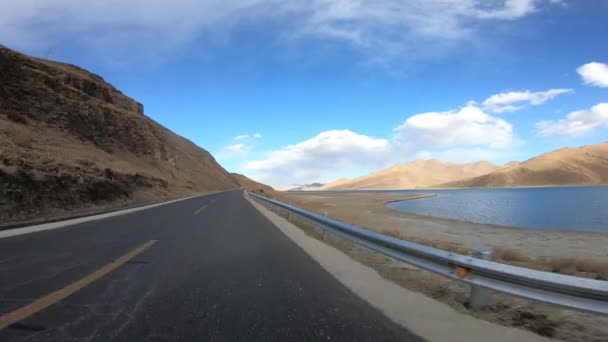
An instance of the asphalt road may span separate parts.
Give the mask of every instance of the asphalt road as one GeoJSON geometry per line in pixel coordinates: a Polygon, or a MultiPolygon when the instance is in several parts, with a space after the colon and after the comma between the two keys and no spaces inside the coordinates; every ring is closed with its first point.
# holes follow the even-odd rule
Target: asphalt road
{"type": "Polygon", "coordinates": [[[33,312],[30,316],[0,330],[0,341],[297,341],[343,340],[348,341],[420,341],[417,337],[393,322],[347,289],[276,228],[243,198],[241,190],[195,198],[147,210],[59,229],[0,239],[0,317],[6,317],[20,309],[33,312]],[[130,253],[128,260],[100,276],[105,266],[130,253]],[[68,286],[95,273],[100,278],[87,285],[68,286]],[[52,292],[74,290],[72,295],[58,301],[52,292]],[[57,301],[47,307],[39,306],[40,299],[49,297],[57,301]]]}

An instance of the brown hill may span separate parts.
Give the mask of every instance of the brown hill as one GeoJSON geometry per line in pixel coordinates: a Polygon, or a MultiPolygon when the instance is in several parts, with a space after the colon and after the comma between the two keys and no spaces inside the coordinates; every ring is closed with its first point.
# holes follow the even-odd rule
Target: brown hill
{"type": "Polygon", "coordinates": [[[608,184],[608,142],[577,148],[564,148],[550,152],[520,163],[514,163],[485,175],[468,179],[442,184],[441,187],[502,187],[525,186],[572,185],[589,185],[608,184]]]}
{"type": "Polygon", "coordinates": [[[262,183],[253,180],[241,174],[236,173],[232,173],[232,174],[241,186],[241,187],[250,192],[252,192],[262,196],[273,198],[286,203],[289,203],[288,199],[284,196],[283,191],[276,190],[272,187],[262,183]]]}
{"type": "Polygon", "coordinates": [[[428,187],[437,184],[470,177],[485,174],[498,168],[498,166],[487,161],[483,161],[472,163],[461,164],[447,163],[434,159],[429,160],[417,160],[413,162],[405,164],[398,164],[389,168],[354,179],[342,179],[332,183],[327,184],[322,188],[325,190],[353,190],[376,189],[399,189],[428,187]]]}
{"type": "Polygon", "coordinates": [[[232,173],[232,177],[233,175],[237,181],[241,186],[243,188],[249,191],[257,193],[274,193],[275,189],[267,185],[260,183],[249,178],[241,174],[236,173],[232,173]]]}
{"type": "Polygon", "coordinates": [[[219,165],[209,153],[145,116],[141,104],[126,96],[99,77],[76,66],[30,57],[0,46],[0,220],[6,222],[31,218],[42,219],[48,216],[72,214],[85,208],[97,210],[124,205],[158,200],[206,191],[238,188],[238,182],[219,165]]]}

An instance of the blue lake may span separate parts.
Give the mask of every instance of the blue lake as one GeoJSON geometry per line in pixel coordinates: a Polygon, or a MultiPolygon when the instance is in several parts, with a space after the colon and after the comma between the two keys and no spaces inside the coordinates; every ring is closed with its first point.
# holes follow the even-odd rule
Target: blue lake
{"type": "Polygon", "coordinates": [[[389,192],[406,193],[425,193],[436,194],[436,197],[396,202],[387,204],[390,208],[409,213],[481,223],[523,227],[535,229],[547,229],[608,232],[608,187],[553,187],[548,188],[488,189],[430,190],[397,190],[389,192]]]}

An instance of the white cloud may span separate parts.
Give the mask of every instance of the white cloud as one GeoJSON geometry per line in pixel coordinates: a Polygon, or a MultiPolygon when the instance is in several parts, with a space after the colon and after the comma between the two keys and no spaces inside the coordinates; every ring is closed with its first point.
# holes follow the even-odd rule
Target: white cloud
{"type": "Polygon", "coordinates": [[[577,136],[584,135],[600,127],[608,127],[608,103],[601,103],[594,106],[589,110],[583,110],[572,112],[567,115],[565,119],[549,121],[541,121],[536,124],[537,134],[544,137],[551,136],[577,136]]]}
{"type": "Polygon", "coordinates": [[[601,87],[608,87],[608,64],[600,63],[596,62],[592,62],[583,65],[576,70],[582,78],[585,83],[591,85],[601,87]]]}
{"type": "MultiPolygon", "coordinates": [[[[468,162],[480,160],[498,160],[513,159],[518,157],[517,147],[523,143],[515,134],[511,123],[490,113],[489,107],[494,111],[511,106],[540,105],[561,94],[571,93],[572,89],[551,89],[546,91],[534,92],[527,91],[513,92],[492,95],[480,105],[471,100],[460,109],[440,112],[428,112],[410,116],[400,125],[394,129],[394,134],[391,140],[376,138],[346,130],[337,130],[323,132],[312,138],[268,153],[265,158],[249,162],[244,165],[244,170],[255,178],[271,184],[303,184],[315,181],[326,181],[365,170],[376,170],[398,162],[406,162],[416,159],[427,159],[433,157],[452,162],[468,162]]],[[[582,134],[602,125],[608,125],[608,104],[600,104],[587,111],[572,112],[565,120],[538,122],[537,127],[539,135],[567,135],[582,134]]]]}
{"type": "Polygon", "coordinates": [[[10,47],[21,49],[36,49],[41,52],[56,44],[61,48],[81,49],[84,53],[91,49],[90,53],[107,62],[130,60],[133,64],[150,60],[170,58],[181,54],[180,48],[203,36],[213,36],[220,40],[238,22],[257,15],[265,7],[277,2],[277,0],[233,0],[229,1],[213,0],[115,0],[93,1],[71,0],[38,0],[34,1],[3,1],[0,13],[0,41],[10,47]]]}
{"type": "MultiPolygon", "coordinates": [[[[347,42],[355,46],[373,50],[378,54],[388,51],[404,51],[413,45],[470,38],[484,22],[520,19],[540,10],[540,4],[553,2],[553,0],[506,0],[502,1],[472,0],[213,0],[115,0],[93,1],[71,0],[39,0],[35,1],[4,1],[0,13],[0,41],[12,47],[45,50],[48,46],[69,41],[73,48],[88,48],[111,60],[117,55],[140,62],[142,57],[179,55],[179,48],[200,38],[213,36],[225,41],[234,27],[244,22],[266,24],[276,19],[275,38],[310,36],[347,42]],[[374,50],[381,45],[386,50],[374,50]]],[[[421,53],[428,49],[417,49],[421,53]]]]}
{"type": "Polygon", "coordinates": [[[262,138],[262,134],[257,132],[253,134],[246,134],[238,135],[233,138],[233,140],[238,141],[247,140],[260,139],[262,138]]]}
{"type": "Polygon", "coordinates": [[[512,126],[503,119],[490,116],[472,102],[459,110],[425,113],[412,116],[396,129],[392,141],[376,138],[346,130],[336,130],[323,132],[305,141],[270,152],[262,159],[246,163],[243,167],[246,173],[257,179],[272,184],[304,184],[316,181],[327,181],[342,177],[346,174],[363,170],[375,170],[389,166],[397,162],[406,162],[417,158],[426,159],[436,156],[448,161],[471,161],[479,159],[494,159],[508,152],[515,142],[512,126]]]}
{"type": "Polygon", "coordinates": [[[551,100],[560,95],[575,92],[571,89],[551,89],[544,91],[532,92],[528,90],[522,91],[512,91],[493,95],[486,99],[483,103],[484,108],[489,111],[496,113],[510,112],[522,109],[525,104],[529,104],[535,106],[543,104],[548,101],[551,100]]]}
{"type": "Polygon", "coordinates": [[[213,154],[216,159],[222,164],[235,159],[240,158],[245,158],[249,155],[253,148],[252,146],[245,143],[236,143],[224,147],[214,153],[213,154]]]}
{"type": "Polygon", "coordinates": [[[330,180],[347,172],[364,168],[375,168],[385,163],[390,153],[391,146],[389,141],[355,133],[349,130],[334,130],[322,132],[308,140],[270,152],[264,159],[249,162],[244,165],[244,169],[255,178],[273,184],[304,184],[313,181],[323,181],[330,180]]]}
{"type": "Polygon", "coordinates": [[[424,147],[444,148],[460,146],[473,146],[486,145],[493,148],[508,147],[513,141],[513,126],[504,120],[487,114],[473,103],[470,103],[458,111],[438,112],[432,112],[414,115],[406,120],[403,124],[396,128],[397,135],[395,140],[401,145],[414,145],[424,147]]]}
{"type": "Polygon", "coordinates": [[[232,140],[232,144],[229,145],[222,148],[218,151],[214,153],[215,157],[222,163],[239,158],[242,159],[248,157],[255,147],[258,140],[263,136],[259,133],[252,134],[243,134],[235,136],[232,140]]]}
{"type": "Polygon", "coordinates": [[[237,151],[241,151],[245,150],[246,146],[244,143],[237,143],[239,144],[235,144],[227,146],[226,149],[229,151],[233,151],[233,152],[237,151]]]}
{"type": "Polygon", "coordinates": [[[478,9],[476,13],[478,17],[483,18],[506,19],[515,19],[523,17],[538,10],[535,5],[540,1],[528,0],[504,0],[504,7],[500,7],[491,9],[478,9]]]}

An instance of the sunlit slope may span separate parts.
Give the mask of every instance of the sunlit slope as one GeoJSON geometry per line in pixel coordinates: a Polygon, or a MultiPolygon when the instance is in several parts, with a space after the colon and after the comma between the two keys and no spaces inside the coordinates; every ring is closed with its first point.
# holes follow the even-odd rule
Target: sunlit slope
{"type": "Polygon", "coordinates": [[[107,206],[117,202],[135,202],[150,201],[213,190],[238,188],[238,182],[217,163],[211,154],[144,115],[143,105],[128,97],[98,76],[76,66],[31,57],[0,46],[0,218],[13,219],[51,215],[57,210],[71,210],[96,206],[107,206]]]}
{"type": "Polygon", "coordinates": [[[433,185],[480,175],[490,172],[498,168],[498,166],[488,161],[482,161],[473,163],[459,164],[443,162],[435,159],[428,160],[417,160],[413,162],[405,164],[398,164],[389,168],[357,178],[348,180],[342,179],[325,185],[322,189],[327,190],[348,190],[381,189],[399,189],[429,187],[433,185]]]}
{"type": "Polygon", "coordinates": [[[445,187],[502,187],[525,186],[572,185],[589,185],[608,184],[608,142],[598,144],[576,148],[564,148],[550,152],[520,163],[514,163],[508,166],[494,171],[488,174],[459,181],[441,184],[445,187]]]}

